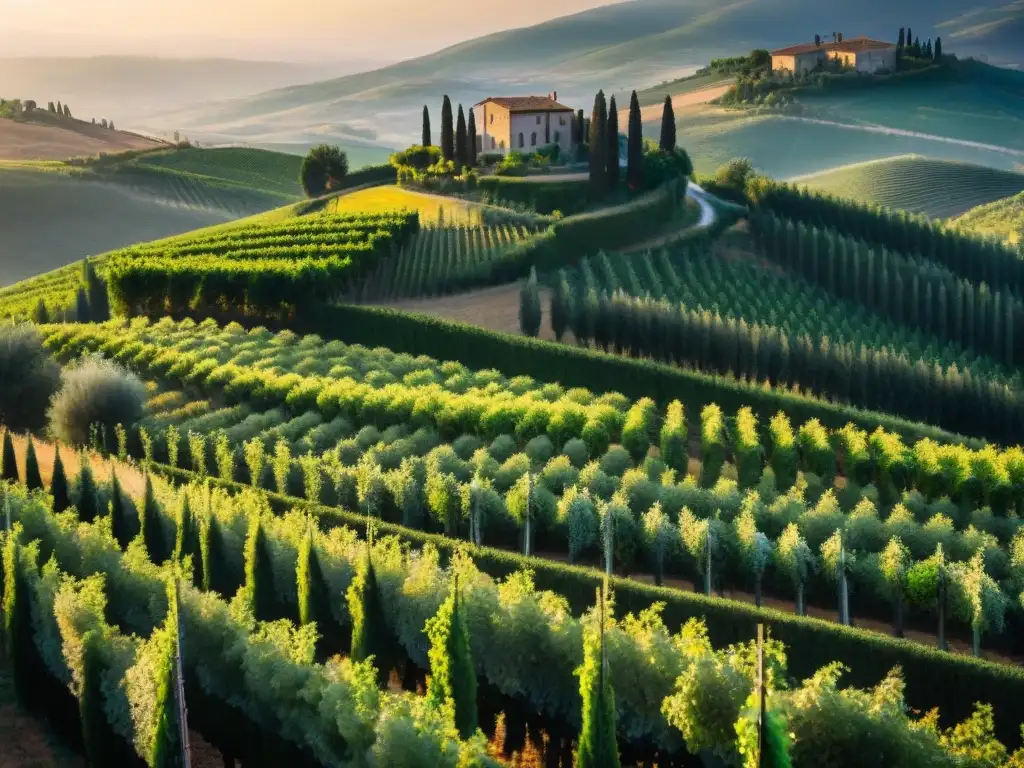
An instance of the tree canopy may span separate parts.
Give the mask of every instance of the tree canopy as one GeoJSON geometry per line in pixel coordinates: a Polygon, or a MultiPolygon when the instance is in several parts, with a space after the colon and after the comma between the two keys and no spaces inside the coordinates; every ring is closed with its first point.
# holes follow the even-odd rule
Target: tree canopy
{"type": "Polygon", "coordinates": [[[348,175],[349,165],[347,154],[337,146],[322,144],[310,149],[303,161],[300,172],[300,182],[307,197],[318,197],[332,190],[348,175]]]}

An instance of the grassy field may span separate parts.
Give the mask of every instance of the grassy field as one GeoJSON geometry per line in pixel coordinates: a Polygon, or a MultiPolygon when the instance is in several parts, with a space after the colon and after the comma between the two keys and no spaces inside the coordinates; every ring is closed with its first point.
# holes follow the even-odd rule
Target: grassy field
{"type": "Polygon", "coordinates": [[[425,224],[442,222],[475,225],[480,223],[484,207],[476,204],[456,199],[405,190],[392,185],[361,190],[336,198],[329,203],[326,210],[333,213],[378,212],[400,209],[416,210],[420,213],[421,222],[425,224]]]}
{"type": "Polygon", "coordinates": [[[302,157],[298,155],[247,148],[228,147],[207,149],[191,148],[149,154],[138,159],[137,163],[145,167],[156,167],[242,185],[252,188],[297,197],[303,194],[298,180],[302,157]]]}
{"type": "Polygon", "coordinates": [[[917,156],[903,156],[845,166],[798,179],[798,182],[816,190],[938,218],[946,218],[960,215],[971,209],[1024,191],[1024,174],[949,161],[938,160],[917,156]]]}
{"type": "MultiPolygon", "coordinates": [[[[734,78],[728,75],[713,73],[695,75],[666,82],[637,92],[638,99],[641,107],[654,105],[662,103],[666,95],[675,95],[688,93],[703,89],[730,83],[734,78]]],[[[620,103],[628,104],[629,94],[622,94],[616,98],[621,99],[620,103]]]]}
{"type": "Polygon", "coordinates": [[[953,222],[983,235],[995,236],[1017,245],[1024,243],[1024,192],[1011,197],[974,208],[956,219],[953,222]]]}
{"type": "MultiPolygon", "coordinates": [[[[677,112],[679,142],[690,154],[699,173],[710,172],[734,157],[747,157],[764,173],[779,179],[788,179],[820,172],[824,169],[896,156],[914,154],[1013,171],[1024,161],[1024,157],[974,146],[877,131],[850,125],[813,122],[803,118],[764,113],[726,110],[711,105],[677,112]]],[[[661,125],[655,121],[645,123],[645,135],[656,138],[661,125]]]]}

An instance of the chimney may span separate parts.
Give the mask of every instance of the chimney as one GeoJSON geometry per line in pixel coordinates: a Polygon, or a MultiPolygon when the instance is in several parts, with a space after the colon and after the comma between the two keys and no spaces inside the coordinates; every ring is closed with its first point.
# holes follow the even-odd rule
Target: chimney
{"type": "Polygon", "coordinates": [[[549,93],[549,99],[553,101],[557,101],[557,92],[553,92],[549,93]]]}

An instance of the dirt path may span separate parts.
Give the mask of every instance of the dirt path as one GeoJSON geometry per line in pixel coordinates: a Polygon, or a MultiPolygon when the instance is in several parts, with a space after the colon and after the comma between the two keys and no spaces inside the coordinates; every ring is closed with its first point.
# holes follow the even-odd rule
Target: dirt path
{"type": "MultiPolygon", "coordinates": [[[[673,109],[676,113],[686,107],[695,106],[709,102],[720,97],[732,86],[732,82],[707,86],[703,88],[672,95],[673,109]]],[[[641,122],[649,122],[656,121],[661,119],[664,107],[663,102],[641,108],[641,122]]],[[[629,111],[628,107],[619,111],[620,126],[628,123],[629,111]]]]}
{"type": "Polygon", "coordinates": [[[0,670],[0,768],[85,768],[86,761],[61,745],[46,723],[27,713],[15,700],[12,681],[5,670],[0,670]]]}
{"type": "Polygon", "coordinates": [[[57,126],[6,119],[0,119],[0,160],[28,161],[51,160],[66,160],[73,157],[95,155],[104,152],[110,153],[136,149],[150,149],[168,145],[161,142],[77,121],[74,130],[57,126]]]}

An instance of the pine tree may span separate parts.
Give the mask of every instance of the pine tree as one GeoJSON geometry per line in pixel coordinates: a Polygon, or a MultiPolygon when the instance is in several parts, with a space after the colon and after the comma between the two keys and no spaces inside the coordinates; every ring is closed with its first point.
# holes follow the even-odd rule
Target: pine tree
{"type": "Polygon", "coordinates": [[[421,145],[425,147],[431,146],[432,142],[432,138],[430,120],[429,109],[426,104],[423,108],[421,145]]]}
{"type": "Polygon", "coordinates": [[[675,150],[677,143],[677,133],[675,116],[671,96],[666,96],[664,104],[659,145],[663,151],[670,152],[675,150]]]}
{"type": "Polygon", "coordinates": [[[442,112],[442,118],[440,140],[443,159],[447,161],[451,161],[455,159],[455,137],[453,121],[452,105],[449,97],[446,94],[443,99],[442,112]]]}
{"type": "Polygon", "coordinates": [[[538,337],[542,321],[542,309],[535,267],[531,268],[530,276],[521,287],[520,298],[519,318],[521,331],[525,336],[538,337]]]}
{"type": "Polygon", "coordinates": [[[448,596],[435,615],[426,621],[425,632],[431,644],[428,652],[431,674],[427,681],[427,699],[434,706],[449,713],[462,739],[468,739],[476,732],[478,719],[477,708],[477,681],[471,651],[468,629],[459,601],[458,578],[456,574],[448,596]]]}
{"type": "Polygon", "coordinates": [[[53,499],[53,511],[57,513],[65,511],[70,505],[70,496],[67,478],[59,452],[59,445],[55,449],[55,456],[51,478],[50,493],[53,499]]]}
{"type": "Polygon", "coordinates": [[[589,147],[589,173],[590,183],[593,195],[597,198],[603,197],[607,190],[607,170],[606,165],[607,139],[605,134],[607,126],[607,111],[604,93],[600,90],[596,96],[590,124],[589,147]]]}
{"type": "Polygon", "coordinates": [[[633,91],[630,102],[628,129],[627,158],[627,184],[631,190],[637,190],[643,188],[643,149],[642,118],[641,111],[636,91],[633,91]]]}
{"type": "Polygon", "coordinates": [[[605,645],[605,596],[599,592],[599,628],[586,631],[584,638],[584,662],[579,674],[582,703],[582,724],[574,760],[575,768],[618,768],[620,764],[616,738],[616,714],[614,696],[605,645]]]}
{"type": "Polygon", "coordinates": [[[76,504],[79,519],[86,523],[94,521],[101,513],[101,507],[96,484],[87,454],[83,452],[80,460],[81,468],[76,483],[77,487],[76,504]]]}
{"type": "Polygon", "coordinates": [[[468,165],[474,168],[477,164],[477,128],[475,120],[475,110],[470,106],[468,117],[467,139],[468,143],[468,165]]]}
{"type": "Polygon", "coordinates": [[[455,141],[456,167],[460,170],[467,165],[469,161],[468,140],[466,120],[462,104],[458,104],[458,111],[455,141]]]}
{"type": "Polygon", "coordinates": [[[152,562],[159,565],[165,562],[171,555],[162,524],[160,510],[154,494],[151,479],[147,473],[145,480],[145,488],[142,512],[140,516],[141,532],[146,549],[152,562]]]}
{"type": "Polygon", "coordinates": [[[49,323],[50,319],[48,310],[44,300],[40,297],[37,302],[33,311],[33,322],[37,324],[44,324],[49,323]]]}
{"type": "Polygon", "coordinates": [[[607,148],[606,165],[608,180],[608,189],[613,190],[617,187],[620,179],[620,153],[619,144],[618,111],[614,94],[610,99],[607,114],[607,125],[606,132],[607,148]]]}
{"type": "Polygon", "coordinates": [[[116,474],[112,474],[111,489],[111,498],[109,506],[112,533],[119,546],[123,550],[127,548],[133,536],[128,513],[128,506],[116,474]]]}
{"type": "Polygon", "coordinates": [[[273,582],[273,565],[269,552],[268,545],[260,514],[260,512],[252,513],[245,545],[245,584],[246,596],[254,617],[259,621],[271,621],[277,618],[276,603],[273,582]]]}
{"type": "Polygon", "coordinates": [[[10,430],[5,430],[2,444],[0,460],[0,479],[16,483],[20,481],[18,470],[14,446],[10,430]]]}
{"type": "Polygon", "coordinates": [[[26,440],[27,445],[25,459],[25,485],[30,490],[44,489],[36,453],[31,435],[29,435],[26,440]]]}

